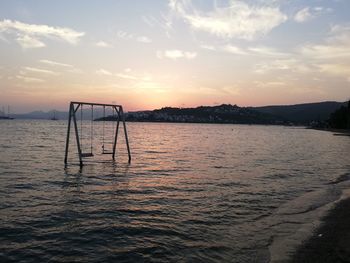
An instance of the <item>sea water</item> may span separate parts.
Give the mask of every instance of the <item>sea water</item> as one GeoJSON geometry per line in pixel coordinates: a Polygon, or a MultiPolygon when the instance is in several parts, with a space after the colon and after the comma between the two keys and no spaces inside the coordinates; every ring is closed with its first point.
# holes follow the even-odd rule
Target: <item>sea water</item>
{"type": "Polygon", "coordinates": [[[129,165],[122,128],[119,135],[116,162],[110,162],[111,155],[101,155],[102,143],[108,151],[113,141],[113,124],[98,122],[91,123],[87,121],[78,126],[84,152],[93,151],[94,157],[85,159],[86,163],[83,168],[79,168],[75,134],[71,131],[68,166],[63,165],[67,126],[66,121],[2,120],[0,124],[0,261],[27,262],[263,262],[284,259],[302,240],[298,234],[305,232],[305,226],[312,225],[321,217],[320,209],[339,199],[350,175],[350,137],[336,136],[328,132],[293,127],[241,125],[155,123],[127,123],[132,157],[129,165]]]}

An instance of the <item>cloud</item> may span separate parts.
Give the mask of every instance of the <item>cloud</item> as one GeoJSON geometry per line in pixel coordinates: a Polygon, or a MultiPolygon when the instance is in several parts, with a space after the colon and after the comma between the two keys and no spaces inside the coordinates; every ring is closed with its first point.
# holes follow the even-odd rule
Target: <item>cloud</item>
{"type": "Polygon", "coordinates": [[[299,58],[300,63],[297,64],[300,71],[309,72],[313,71],[321,76],[330,75],[341,77],[348,81],[350,73],[350,24],[344,25],[335,25],[331,27],[328,37],[322,43],[309,43],[296,50],[296,54],[299,58]]]}
{"type": "Polygon", "coordinates": [[[42,42],[37,39],[32,37],[28,35],[24,35],[17,38],[16,41],[20,44],[22,48],[26,49],[31,48],[39,48],[47,46],[42,42]]]}
{"type": "Polygon", "coordinates": [[[302,48],[301,52],[306,56],[311,57],[314,59],[332,59],[339,58],[350,57],[350,51],[349,46],[345,46],[340,44],[320,45],[315,44],[317,45],[307,45],[303,47],[302,48]]]}
{"type": "Polygon", "coordinates": [[[161,12],[160,11],[160,16],[161,17],[157,18],[153,16],[142,16],[142,19],[145,24],[150,27],[159,27],[161,28],[165,31],[166,37],[171,38],[171,36],[170,32],[172,28],[173,24],[172,23],[172,17],[167,15],[165,15],[161,12]]]}
{"type": "Polygon", "coordinates": [[[72,73],[76,74],[80,74],[84,73],[83,70],[82,70],[78,68],[72,68],[66,71],[72,73]]]}
{"type": "Polygon", "coordinates": [[[309,58],[320,60],[331,59],[350,59],[350,25],[340,26],[342,25],[336,25],[331,28],[330,35],[323,44],[308,44],[303,46],[300,50],[301,54],[309,58]]]}
{"type": "Polygon", "coordinates": [[[114,76],[116,76],[120,78],[131,80],[137,80],[138,78],[132,75],[123,73],[118,73],[114,76]]]}
{"type": "Polygon", "coordinates": [[[68,68],[73,68],[73,66],[69,64],[62,63],[49,60],[43,59],[38,61],[44,64],[52,66],[56,66],[68,68]]]}
{"type": "Polygon", "coordinates": [[[317,17],[323,14],[331,12],[333,10],[330,8],[316,7],[310,8],[312,7],[305,7],[297,12],[294,17],[294,20],[299,23],[302,23],[308,21],[317,17]]]}
{"type": "Polygon", "coordinates": [[[37,68],[31,67],[24,67],[24,70],[36,73],[51,75],[57,75],[55,76],[59,75],[59,73],[49,70],[37,68]]]}
{"type": "Polygon", "coordinates": [[[250,48],[246,49],[252,53],[259,55],[273,57],[285,57],[290,56],[290,54],[278,51],[272,48],[263,46],[258,46],[256,47],[248,47],[250,48]]]}
{"type": "Polygon", "coordinates": [[[266,61],[261,63],[257,63],[255,66],[254,72],[257,73],[262,74],[266,73],[270,71],[277,70],[286,70],[293,71],[297,69],[300,65],[298,60],[294,59],[276,59],[278,60],[266,61]]]}
{"type": "Polygon", "coordinates": [[[329,40],[333,42],[337,42],[346,44],[349,43],[350,43],[350,24],[346,24],[348,25],[333,25],[331,28],[330,33],[331,37],[329,40]]]}
{"type": "Polygon", "coordinates": [[[248,40],[253,40],[260,36],[267,34],[274,28],[278,26],[287,20],[287,16],[281,12],[279,8],[267,5],[267,1],[260,2],[254,5],[241,1],[230,1],[229,5],[225,7],[214,7],[214,11],[202,12],[194,7],[191,1],[179,0],[170,0],[169,5],[170,9],[178,15],[195,30],[204,31],[221,38],[236,38],[248,40]]]}
{"type": "Polygon", "coordinates": [[[306,7],[297,12],[295,16],[294,15],[294,20],[300,23],[304,22],[311,19],[313,16],[310,12],[310,8],[308,7],[306,7]]]}
{"type": "Polygon", "coordinates": [[[29,24],[10,20],[6,19],[1,21],[0,22],[0,33],[5,33],[11,35],[15,37],[17,42],[24,48],[37,48],[46,46],[42,40],[43,38],[52,39],[57,39],[74,45],[78,43],[81,37],[86,34],[83,32],[79,32],[69,28],[59,27],[52,27],[47,25],[39,24],[29,24]]]}
{"type": "Polygon", "coordinates": [[[145,43],[150,43],[153,41],[151,39],[145,36],[139,36],[141,37],[137,37],[136,39],[138,42],[145,43]]]}
{"type": "Polygon", "coordinates": [[[268,47],[264,46],[257,46],[247,47],[243,48],[229,44],[221,46],[201,45],[200,46],[201,48],[213,51],[221,51],[233,54],[240,55],[256,55],[275,58],[277,57],[281,58],[282,57],[287,57],[291,56],[291,54],[279,51],[273,48],[268,47]]]}
{"type": "Polygon", "coordinates": [[[25,81],[23,82],[32,83],[40,83],[45,82],[45,80],[38,78],[30,77],[19,75],[17,75],[16,78],[25,81]]]}
{"type": "Polygon", "coordinates": [[[112,76],[113,74],[111,72],[104,69],[100,69],[96,71],[96,74],[99,75],[112,76]]]}
{"type": "Polygon", "coordinates": [[[247,53],[243,50],[240,48],[236,46],[231,45],[227,45],[222,47],[222,50],[232,54],[242,55],[246,55],[247,53]]]}
{"type": "Polygon", "coordinates": [[[134,35],[121,30],[120,29],[117,33],[117,37],[124,40],[134,40],[141,43],[145,43],[147,44],[152,42],[152,41],[149,37],[145,36],[134,36],[134,35]]]}
{"type": "Polygon", "coordinates": [[[98,47],[107,48],[109,48],[113,46],[109,43],[103,41],[99,41],[94,44],[98,47]]]}
{"type": "Polygon", "coordinates": [[[147,25],[151,27],[154,27],[157,22],[153,16],[142,16],[142,21],[147,25]]]}
{"type": "Polygon", "coordinates": [[[254,83],[257,87],[262,88],[266,88],[277,87],[286,86],[287,84],[285,82],[281,81],[254,81],[254,83]]]}
{"type": "Polygon", "coordinates": [[[215,51],[216,50],[215,46],[203,44],[199,46],[201,47],[200,48],[208,50],[215,51]]]}
{"type": "Polygon", "coordinates": [[[120,29],[117,33],[117,37],[122,39],[127,40],[132,39],[134,36],[133,35],[121,30],[120,29]]]}
{"type": "Polygon", "coordinates": [[[95,73],[102,76],[112,76],[124,79],[131,80],[135,80],[139,79],[139,78],[130,74],[127,74],[132,70],[128,69],[125,69],[124,72],[120,73],[113,73],[107,70],[103,69],[100,69],[95,72],[95,73]]]}
{"type": "Polygon", "coordinates": [[[320,71],[323,72],[334,75],[338,75],[343,76],[347,78],[350,78],[350,65],[338,64],[321,64],[318,66],[320,71]]]}
{"type": "Polygon", "coordinates": [[[195,52],[188,52],[175,49],[173,50],[157,51],[156,56],[161,59],[163,58],[167,58],[175,60],[182,58],[189,59],[194,59],[197,55],[197,53],[195,52]]]}

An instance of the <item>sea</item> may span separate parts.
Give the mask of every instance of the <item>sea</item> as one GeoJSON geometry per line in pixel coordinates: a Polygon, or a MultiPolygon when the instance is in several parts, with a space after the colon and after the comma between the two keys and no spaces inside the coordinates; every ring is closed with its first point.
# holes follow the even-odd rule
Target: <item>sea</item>
{"type": "Polygon", "coordinates": [[[74,129],[70,133],[68,164],[64,164],[67,124],[66,120],[0,120],[0,262],[287,262],[300,244],[307,239],[329,209],[348,193],[350,174],[350,137],[333,135],[335,133],[295,127],[254,125],[167,123],[127,123],[127,128],[132,158],[129,164],[122,125],[119,131],[116,158],[113,162],[110,154],[102,154],[102,145],[107,150],[112,149],[115,123],[109,123],[82,121],[77,128],[81,141],[83,152],[92,152],[94,157],[84,158],[84,166],[80,168],[74,129]]]}

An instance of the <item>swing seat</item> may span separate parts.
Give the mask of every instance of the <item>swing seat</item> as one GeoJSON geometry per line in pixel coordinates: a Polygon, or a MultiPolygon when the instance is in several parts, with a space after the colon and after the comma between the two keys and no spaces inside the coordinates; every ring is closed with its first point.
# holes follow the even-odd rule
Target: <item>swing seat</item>
{"type": "Polygon", "coordinates": [[[81,153],[81,157],[92,157],[95,155],[92,153],[81,153]]]}

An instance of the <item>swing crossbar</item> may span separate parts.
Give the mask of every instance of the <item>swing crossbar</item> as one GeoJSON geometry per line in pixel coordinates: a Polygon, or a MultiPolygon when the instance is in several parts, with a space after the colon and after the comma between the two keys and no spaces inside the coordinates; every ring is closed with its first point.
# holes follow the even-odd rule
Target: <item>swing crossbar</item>
{"type": "Polygon", "coordinates": [[[81,102],[77,102],[73,101],[75,102],[70,102],[77,105],[88,105],[92,106],[90,105],[98,106],[113,107],[122,108],[122,105],[112,104],[107,104],[97,103],[81,102]]]}
{"type": "Polygon", "coordinates": [[[104,108],[107,107],[111,107],[116,112],[117,116],[117,123],[115,131],[112,151],[103,151],[102,154],[108,154],[112,155],[112,159],[115,160],[117,140],[118,136],[119,126],[119,122],[121,121],[123,125],[124,131],[125,141],[127,148],[128,153],[128,157],[129,164],[131,161],[131,156],[129,144],[127,131],[126,127],[125,118],[122,105],[112,104],[95,103],[85,102],[79,102],[74,101],[70,102],[69,111],[67,132],[65,154],[64,162],[67,166],[68,158],[71,124],[73,121],[74,130],[76,139],[76,143],[78,152],[80,166],[83,166],[83,158],[90,157],[94,157],[93,150],[93,125],[93,112],[94,106],[100,106],[104,108]],[[82,109],[83,105],[91,105],[91,130],[90,134],[91,144],[91,152],[86,153],[82,152],[82,147],[81,140],[83,125],[82,127],[83,116],[82,109]],[[77,112],[80,107],[81,113],[80,117],[81,119],[81,130],[79,134],[79,131],[77,121],[77,112]]]}

